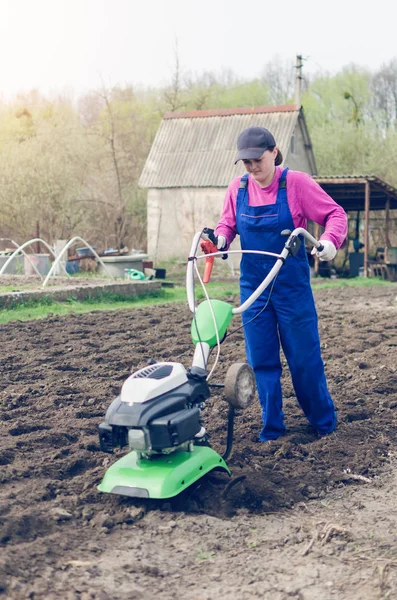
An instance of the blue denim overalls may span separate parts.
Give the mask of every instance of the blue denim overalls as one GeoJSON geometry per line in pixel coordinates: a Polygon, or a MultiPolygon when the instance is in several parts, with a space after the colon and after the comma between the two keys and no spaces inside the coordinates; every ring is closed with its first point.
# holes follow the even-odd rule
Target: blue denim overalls
{"type": "MultiPolygon", "coordinates": [[[[333,402],[328,391],[321,354],[316,311],[310,283],[310,272],[304,243],[295,257],[290,256],[282,267],[274,284],[268,307],[256,318],[249,322],[265,305],[269,297],[270,285],[242,316],[244,325],[247,358],[255,373],[259,397],[262,409],[263,428],[260,434],[260,441],[274,440],[285,432],[282,406],[280,342],[288,363],[297,399],[307,418],[320,435],[331,433],[336,427],[336,415],[333,402]]],[[[260,250],[278,253],[282,252],[286,239],[280,234],[283,229],[294,230],[294,225],[287,199],[286,178],[288,169],[284,169],[280,178],[276,204],[249,207],[248,194],[248,173],[242,177],[236,203],[236,224],[243,250],[260,250]]],[[[242,303],[246,300],[262,281],[274,264],[275,258],[243,253],[241,261],[240,289],[242,303]]]]}

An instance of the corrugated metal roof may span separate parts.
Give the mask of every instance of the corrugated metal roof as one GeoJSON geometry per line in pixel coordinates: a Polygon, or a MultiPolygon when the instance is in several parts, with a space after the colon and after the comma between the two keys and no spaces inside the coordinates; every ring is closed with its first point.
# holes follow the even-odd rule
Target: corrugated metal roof
{"type": "Polygon", "coordinates": [[[361,211],[365,209],[365,185],[368,181],[370,188],[370,210],[385,210],[388,200],[389,204],[389,208],[393,210],[397,209],[397,189],[375,175],[336,175],[332,176],[318,176],[314,178],[321,187],[339,204],[347,211],[361,211]]]}
{"type": "Polygon", "coordinates": [[[357,180],[373,182],[388,190],[392,194],[397,195],[397,188],[386,182],[380,178],[375,175],[363,174],[339,174],[326,176],[328,175],[315,176],[314,179],[318,180],[322,180],[332,182],[334,179],[335,181],[346,180],[352,183],[359,181],[357,180]]]}
{"type": "Polygon", "coordinates": [[[236,176],[244,172],[243,164],[234,165],[237,137],[246,127],[257,126],[268,128],[273,134],[281,151],[285,157],[289,148],[290,140],[298,119],[302,114],[297,106],[281,106],[203,111],[192,111],[184,113],[168,113],[161,123],[139,181],[140,187],[150,188],[197,187],[225,187],[236,176]]]}

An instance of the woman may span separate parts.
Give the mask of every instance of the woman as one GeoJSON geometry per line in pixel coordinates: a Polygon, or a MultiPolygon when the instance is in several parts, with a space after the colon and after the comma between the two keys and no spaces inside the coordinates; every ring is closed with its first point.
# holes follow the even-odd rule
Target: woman
{"type": "MultiPolygon", "coordinates": [[[[262,413],[263,427],[259,437],[264,442],[278,438],[286,432],[282,407],[280,343],[288,363],[297,399],[307,418],[320,436],[330,434],[336,428],[336,415],[333,402],[327,387],[320,347],[316,310],[310,283],[310,272],[305,247],[303,243],[297,256],[288,258],[275,281],[243,315],[247,358],[255,373],[262,413]]],[[[283,159],[272,134],[266,128],[250,127],[242,132],[238,138],[236,163],[242,159],[247,172],[244,176],[235,178],[228,187],[220,220],[216,228],[219,250],[226,250],[238,233],[243,250],[258,250],[280,253],[287,239],[281,235],[282,230],[306,227],[308,218],[326,228],[320,240],[325,248],[317,254],[321,260],[332,260],[347,235],[347,217],[344,211],[308,174],[280,168],[283,159]]],[[[240,280],[241,302],[245,301],[263,280],[274,264],[274,259],[253,254],[242,254],[240,280]]]]}

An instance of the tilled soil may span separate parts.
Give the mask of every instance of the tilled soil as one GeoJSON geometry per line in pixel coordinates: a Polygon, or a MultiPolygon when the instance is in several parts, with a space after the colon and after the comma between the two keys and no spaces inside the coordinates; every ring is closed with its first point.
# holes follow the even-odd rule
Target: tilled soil
{"type": "MultiPolygon", "coordinates": [[[[261,425],[258,401],[236,417],[234,451],[228,463],[234,475],[230,481],[226,475],[208,476],[173,500],[144,502],[97,492],[96,487],[112,457],[99,451],[97,427],[125,378],[149,359],[181,361],[188,368],[192,357],[189,310],[168,305],[152,308],[102,312],[0,326],[1,351],[0,416],[0,594],[7,598],[134,599],[147,598],[196,600],[270,598],[391,598],[397,596],[396,483],[392,475],[397,434],[397,285],[333,289],[315,291],[328,384],[338,411],[338,427],[335,433],[319,440],[297,405],[286,367],[283,378],[287,435],[266,445],[257,442],[261,425]]],[[[223,453],[226,436],[227,406],[216,388],[203,414],[214,448],[223,453]]],[[[241,329],[224,342],[213,382],[222,382],[230,364],[244,361],[244,343],[241,329]]]]}

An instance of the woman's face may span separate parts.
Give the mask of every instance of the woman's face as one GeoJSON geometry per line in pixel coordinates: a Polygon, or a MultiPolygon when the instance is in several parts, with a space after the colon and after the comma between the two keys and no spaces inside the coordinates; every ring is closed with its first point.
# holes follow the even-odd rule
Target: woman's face
{"type": "Polygon", "coordinates": [[[273,150],[266,150],[259,159],[243,160],[244,165],[247,171],[261,187],[269,186],[274,176],[275,166],[275,160],[278,151],[276,146],[273,150]]]}

